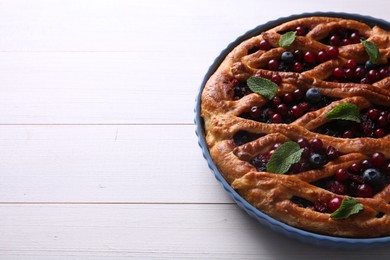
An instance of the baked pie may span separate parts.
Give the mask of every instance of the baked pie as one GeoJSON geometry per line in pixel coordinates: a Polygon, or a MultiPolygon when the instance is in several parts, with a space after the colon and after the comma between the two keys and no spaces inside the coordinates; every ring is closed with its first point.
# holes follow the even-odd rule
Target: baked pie
{"type": "Polygon", "coordinates": [[[206,143],[213,161],[227,182],[249,203],[266,214],[289,225],[315,233],[345,237],[381,237],[390,235],[390,67],[389,60],[390,54],[390,33],[377,25],[367,24],[356,20],[321,16],[298,18],[285,22],[241,42],[235,46],[207,81],[202,91],[200,111],[203,122],[206,143]]]}

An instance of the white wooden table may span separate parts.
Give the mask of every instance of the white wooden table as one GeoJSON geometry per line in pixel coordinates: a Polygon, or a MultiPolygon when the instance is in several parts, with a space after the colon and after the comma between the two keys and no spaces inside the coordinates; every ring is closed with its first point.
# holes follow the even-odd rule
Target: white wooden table
{"type": "Polygon", "coordinates": [[[264,22],[292,14],[314,11],[333,11],[365,14],[389,20],[389,2],[383,0],[349,1],[330,0],[326,1],[220,1],[118,1],[46,1],[10,0],[0,2],[0,259],[127,259],[131,257],[139,259],[161,258],[252,259],[308,259],[319,258],[345,259],[390,258],[390,247],[357,252],[337,251],[314,247],[286,238],[259,224],[240,210],[211,174],[197,144],[193,123],[195,99],[203,76],[219,52],[238,36],[264,22]]]}

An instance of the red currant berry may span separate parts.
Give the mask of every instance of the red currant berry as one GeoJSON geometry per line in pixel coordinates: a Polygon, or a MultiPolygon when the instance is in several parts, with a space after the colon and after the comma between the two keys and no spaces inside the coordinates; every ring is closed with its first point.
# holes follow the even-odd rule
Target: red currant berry
{"type": "Polygon", "coordinates": [[[350,171],[355,174],[357,174],[361,172],[363,168],[360,163],[353,163],[350,167],[350,171]]]}
{"type": "Polygon", "coordinates": [[[279,113],[282,116],[287,116],[289,108],[286,104],[281,104],[279,105],[278,105],[276,110],[278,114],[279,113]]]}
{"type": "Polygon", "coordinates": [[[294,72],[298,72],[298,73],[303,71],[303,67],[302,63],[298,62],[296,62],[294,63],[292,68],[294,72]]]}
{"type": "Polygon", "coordinates": [[[372,83],[378,81],[379,79],[379,74],[377,70],[370,70],[367,74],[367,76],[366,74],[368,80],[372,83]]]}
{"type": "Polygon", "coordinates": [[[345,63],[345,67],[349,69],[356,69],[357,67],[357,62],[355,60],[351,59],[350,59],[345,63]]]}
{"type": "Polygon", "coordinates": [[[317,138],[315,138],[310,141],[310,148],[315,152],[321,151],[323,147],[323,143],[321,139],[317,138]]]}
{"type": "Polygon", "coordinates": [[[318,63],[322,63],[328,61],[330,58],[327,52],[325,51],[319,51],[317,55],[317,59],[318,63]]]}
{"type": "Polygon", "coordinates": [[[291,93],[285,93],[283,96],[283,101],[287,104],[289,104],[293,102],[294,100],[293,94],[291,93]]]}
{"type": "Polygon", "coordinates": [[[360,37],[359,33],[355,32],[351,34],[349,38],[351,42],[351,43],[356,44],[356,43],[360,43],[360,37]]]}
{"type": "Polygon", "coordinates": [[[331,199],[328,203],[328,207],[331,213],[332,212],[333,212],[337,210],[340,206],[342,202],[342,199],[338,197],[335,197],[331,199]]]}
{"type": "Polygon", "coordinates": [[[315,53],[311,51],[307,51],[304,55],[304,59],[306,62],[311,64],[315,62],[316,58],[316,54],[315,53]]]}
{"type": "Polygon", "coordinates": [[[297,26],[295,30],[296,31],[296,35],[299,36],[303,36],[307,33],[306,32],[305,28],[301,26],[297,26]]]}
{"type": "Polygon", "coordinates": [[[276,114],[273,115],[271,121],[273,123],[282,123],[283,119],[281,115],[276,113],[276,114]]]}
{"type": "Polygon", "coordinates": [[[280,75],[276,74],[275,74],[271,77],[271,81],[278,85],[282,82],[282,79],[280,75]]]}
{"type": "Polygon", "coordinates": [[[275,60],[276,59],[271,59],[268,63],[268,68],[271,70],[277,71],[279,67],[279,61],[275,60]]]}
{"type": "Polygon", "coordinates": [[[341,168],[336,171],[335,176],[336,180],[341,181],[345,181],[349,178],[349,174],[350,175],[346,169],[341,168]]]}
{"type": "Polygon", "coordinates": [[[272,100],[273,105],[276,107],[282,103],[281,99],[279,98],[281,97],[275,96],[272,100]]]}
{"type": "Polygon", "coordinates": [[[310,148],[310,142],[305,138],[300,138],[297,140],[297,144],[301,147],[299,148],[306,148],[304,147],[310,148]]]}
{"type": "Polygon", "coordinates": [[[298,62],[302,62],[304,59],[304,54],[302,50],[295,50],[293,53],[294,59],[298,62]]]}
{"type": "Polygon", "coordinates": [[[339,79],[343,78],[344,74],[344,70],[342,68],[338,67],[337,67],[333,70],[333,74],[334,78],[339,79]]]}
{"type": "Polygon", "coordinates": [[[351,44],[351,41],[348,39],[343,39],[341,43],[342,46],[343,44],[343,46],[351,44]]]}
{"type": "Polygon", "coordinates": [[[330,44],[333,46],[339,46],[341,42],[339,37],[336,35],[334,35],[330,37],[330,44]]]}
{"type": "Polygon", "coordinates": [[[379,128],[375,130],[374,133],[375,137],[380,138],[384,137],[385,135],[385,131],[381,128],[379,128]]]}
{"type": "Polygon", "coordinates": [[[266,40],[262,40],[261,42],[260,40],[259,46],[260,50],[264,50],[266,51],[270,49],[271,47],[270,43],[266,40]]]}
{"type": "Polygon", "coordinates": [[[373,167],[378,167],[378,168],[383,166],[385,164],[386,160],[385,156],[384,154],[380,152],[377,152],[371,155],[371,163],[373,167]]]}
{"type": "Polygon", "coordinates": [[[329,47],[327,51],[327,53],[331,59],[336,59],[338,57],[339,53],[339,49],[337,47],[333,46],[331,47],[329,47]]]}
{"type": "Polygon", "coordinates": [[[357,79],[361,79],[365,77],[366,73],[365,69],[362,67],[357,67],[355,70],[355,76],[357,79]]]}
{"type": "Polygon", "coordinates": [[[305,94],[303,90],[299,89],[296,89],[295,91],[294,89],[293,96],[296,101],[299,101],[303,99],[305,94]]]}
{"type": "Polygon", "coordinates": [[[294,118],[297,118],[303,115],[304,112],[303,111],[298,105],[295,105],[291,107],[291,113],[294,118]]]}
{"type": "Polygon", "coordinates": [[[373,193],[373,189],[367,184],[360,184],[359,186],[358,184],[357,191],[357,195],[360,197],[369,198],[367,197],[372,197],[373,193]]]}

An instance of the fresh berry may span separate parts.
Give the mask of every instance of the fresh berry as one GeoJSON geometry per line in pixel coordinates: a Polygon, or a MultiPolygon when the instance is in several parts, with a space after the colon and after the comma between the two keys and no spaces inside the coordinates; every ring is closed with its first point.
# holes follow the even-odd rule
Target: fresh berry
{"type": "Polygon", "coordinates": [[[280,98],[281,97],[275,96],[272,100],[273,105],[277,107],[277,106],[281,104],[282,102],[280,98]]]}
{"type": "Polygon", "coordinates": [[[274,71],[278,70],[280,64],[279,61],[275,60],[276,59],[271,59],[268,63],[268,67],[270,70],[274,70],[274,71]]]}
{"type": "Polygon", "coordinates": [[[322,97],[321,91],[316,88],[310,88],[306,93],[306,99],[311,103],[316,103],[320,101],[322,97]]]}
{"type": "Polygon", "coordinates": [[[259,46],[260,50],[264,50],[266,51],[270,49],[271,47],[270,43],[266,40],[262,40],[261,42],[260,40],[259,46]]]}
{"type": "Polygon", "coordinates": [[[328,203],[328,207],[331,213],[332,212],[333,212],[337,210],[340,206],[342,202],[342,199],[338,197],[335,197],[331,199],[328,203]]]}
{"type": "Polygon", "coordinates": [[[297,118],[303,115],[304,113],[304,111],[297,105],[295,105],[291,107],[291,115],[295,118],[297,118]]]}
{"type": "Polygon", "coordinates": [[[342,168],[336,171],[335,176],[336,180],[341,181],[341,182],[345,181],[349,178],[349,174],[350,175],[346,169],[342,168]]]}
{"type": "Polygon", "coordinates": [[[303,67],[302,63],[298,62],[296,62],[294,63],[292,68],[294,72],[301,72],[303,71],[303,67]]]}
{"type": "Polygon", "coordinates": [[[382,187],[385,181],[384,175],[378,170],[374,168],[370,168],[366,170],[365,170],[362,176],[363,179],[365,183],[369,184],[374,187],[378,188],[382,187]]]}
{"type": "Polygon", "coordinates": [[[376,68],[377,67],[376,64],[375,64],[370,60],[368,60],[365,64],[365,66],[364,66],[366,70],[371,70],[376,68]]]}
{"type": "Polygon", "coordinates": [[[304,59],[306,62],[311,64],[315,62],[316,58],[316,54],[315,53],[311,51],[307,51],[304,55],[304,59]]]}
{"type": "Polygon", "coordinates": [[[321,168],[324,164],[325,166],[326,160],[326,156],[324,154],[320,153],[312,153],[309,159],[309,162],[312,168],[316,169],[321,168]]]}
{"type": "Polygon", "coordinates": [[[303,62],[304,58],[304,54],[302,50],[296,50],[293,52],[294,58],[297,62],[303,62]]]}
{"type": "Polygon", "coordinates": [[[369,110],[368,109],[367,116],[368,118],[374,121],[375,121],[379,118],[380,114],[380,111],[378,109],[374,108],[369,110]]]}
{"type": "Polygon", "coordinates": [[[294,61],[294,57],[293,53],[289,52],[290,51],[286,51],[282,53],[281,57],[281,61],[282,61],[287,64],[292,64],[294,61]]]}
{"type": "Polygon", "coordinates": [[[294,99],[296,100],[294,101],[299,101],[303,99],[304,95],[304,93],[301,89],[297,89],[295,91],[294,89],[293,95],[294,99]]]}
{"type": "Polygon", "coordinates": [[[296,35],[299,36],[304,36],[306,32],[304,27],[300,26],[297,26],[295,30],[296,31],[296,35]]]}
{"type": "Polygon", "coordinates": [[[371,163],[373,167],[381,167],[385,164],[386,160],[385,156],[384,154],[380,152],[375,152],[377,153],[372,154],[371,159],[371,163]]]}
{"type": "Polygon", "coordinates": [[[333,46],[339,46],[341,42],[339,37],[336,35],[334,35],[330,37],[330,44],[333,46]]]}
{"type": "Polygon", "coordinates": [[[361,172],[362,170],[362,165],[359,163],[353,163],[350,167],[350,171],[355,174],[357,174],[361,172]]]}
{"type": "Polygon", "coordinates": [[[279,113],[282,116],[287,116],[289,108],[286,104],[281,104],[279,105],[278,105],[276,110],[278,114],[279,113]]]}
{"type": "Polygon", "coordinates": [[[282,123],[283,119],[281,115],[277,113],[273,115],[271,121],[273,123],[282,123]]]}
{"type": "Polygon", "coordinates": [[[315,138],[310,141],[310,149],[311,147],[312,151],[317,152],[321,151],[323,147],[323,143],[321,139],[317,138],[315,138]]]}
{"type": "Polygon", "coordinates": [[[342,68],[338,67],[336,67],[333,71],[333,77],[337,79],[339,79],[343,78],[344,74],[344,70],[342,68]]]}
{"type": "Polygon", "coordinates": [[[350,36],[349,38],[351,42],[351,43],[356,44],[356,43],[360,43],[360,37],[359,33],[355,32],[353,32],[350,36]]]}
{"type": "Polygon", "coordinates": [[[287,104],[289,104],[293,102],[294,101],[294,97],[292,93],[285,93],[283,96],[283,101],[287,104]]]}
{"type": "Polygon", "coordinates": [[[328,48],[327,53],[331,59],[336,59],[338,57],[339,53],[339,51],[337,47],[333,46],[332,46],[328,48]]]}
{"type": "Polygon", "coordinates": [[[320,64],[321,63],[328,61],[330,58],[327,52],[325,51],[319,51],[317,55],[317,60],[320,64]]]}
{"type": "Polygon", "coordinates": [[[357,190],[357,194],[359,197],[363,197],[367,198],[372,197],[373,193],[373,189],[367,184],[360,184],[359,186],[358,184],[357,190]]]}
{"type": "Polygon", "coordinates": [[[282,82],[282,79],[280,75],[276,74],[275,74],[271,77],[271,81],[278,85],[282,82]]]}
{"type": "Polygon", "coordinates": [[[350,59],[345,63],[345,67],[349,69],[356,69],[357,65],[356,61],[352,59],[350,59]]]}
{"type": "Polygon", "coordinates": [[[368,74],[367,72],[367,77],[370,82],[375,82],[379,80],[379,74],[377,70],[371,69],[373,70],[369,70],[368,74]]]}
{"type": "Polygon", "coordinates": [[[301,148],[306,148],[304,147],[310,148],[310,143],[307,139],[303,138],[299,138],[297,141],[297,143],[300,147],[301,148]]]}

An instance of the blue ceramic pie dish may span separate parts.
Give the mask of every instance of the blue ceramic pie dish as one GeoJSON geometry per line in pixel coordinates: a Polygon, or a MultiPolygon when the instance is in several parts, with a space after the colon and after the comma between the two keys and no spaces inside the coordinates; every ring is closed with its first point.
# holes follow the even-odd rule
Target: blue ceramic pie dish
{"type": "Polygon", "coordinates": [[[253,29],[241,36],[227,46],[215,60],[208,70],[202,82],[199,93],[196,99],[195,116],[196,133],[198,137],[198,142],[202,150],[204,158],[206,159],[209,167],[223,187],[231,196],[238,205],[241,208],[261,223],[269,227],[273,230],[282,234],[290,238],[296,239],[302,242],[337,249],[365,249],[373,247],[384,246],[390,244],[390,236],[386,237],[372,238],[352,238],[338,237],[323,235],[302,230],[288,225],[273,218],[262,212],[250,204],[237,193],[226,181],[211,158],[205,139],[203,121],[200,115],[201,99],[201,93],[208,79],[217,69],[227,54],[233,50],[233,48],[243,41],[257,35],[261,32],[272,28],[280,24],[297,18],[313,16],[323,16],[336,17],[355,20],[363,22],[371,26],[377,25],[386,30],[390,30],[390,23],[384,20],[357,14],[326,12],[316,12],[314,13],[305,13],[282,18],[268,22],[253,29]]]}

